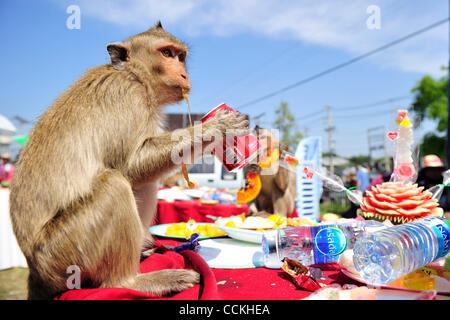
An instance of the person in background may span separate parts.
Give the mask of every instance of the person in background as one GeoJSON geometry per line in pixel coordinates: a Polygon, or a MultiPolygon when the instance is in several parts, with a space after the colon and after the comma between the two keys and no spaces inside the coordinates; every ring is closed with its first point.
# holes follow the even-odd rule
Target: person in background
{"type": "Polygon", "coordinates": [[[9,187],[10,184],[14,173],[14,166],[11,162],[10,164],[11,159],[10,155],[5,153],[0,156],[0,182],[2,187],[9,187]]]}
{"type": "MultiPolygon", "coordinates": [[[[392,172],[388,171],[384,168],[382,171],[381,175],[380,173],[376,178],[374,178],[366,189],[367,190],[371,190],[372,187],[382,183],[390,181],[392,174],[392,172]]],[[[393,166],[393,162],[391,158],[391,169],[393,166]]]]}
{"type": "Polygon", "coordinates": [[[369,165],[365,168],[359,165],[356,165],[356,180],[357,182],[356,189],[362,192],[363,193],[370,184],[369,171],[370,173],[370,167],[369,165]]]}
{"type": "MultiPolygon", "coordinates": [[[[418,174],[417,182],[418,186],[423,186],[425,190],[430,188],[436,185],[443,183],[443,177],[442,172],[446,170],[441,159],[437,156],[433,154],[425,156],[423,160],[423,166],[420,170],[418,174]]],[[[439,201],[440,207],[446,208],[446,193],[444,192],[439,201]]]]}

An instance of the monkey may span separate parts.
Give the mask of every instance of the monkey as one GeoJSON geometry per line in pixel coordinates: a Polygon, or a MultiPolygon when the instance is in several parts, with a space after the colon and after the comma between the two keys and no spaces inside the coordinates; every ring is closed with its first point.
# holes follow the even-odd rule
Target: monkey
{"type": "Polygon", "coordinates": [[[159,179],[182,164],[173,155],[179,156],[184,161],[202,156],[190,151],[198,142],[205,149],[227,134],[248,135],[248,122],[243,114],[223,112],[203,124],[178,130],[178,139],[173,139],[174,132],[164,132],[164,106],[179,102],[191,88],[186,65],[188,49],[184,43],[168,32],[158,23],[148,30],[107,46],[111,62],[90,69],[61,94],[39,118],[22,150],[10,191],[10,213],[13,230],[29,267],[28,288],[28,299],[52,299],[67,290],[68,266],[78,266],[82,288],[124,287],[161,296],[171,295],[193,286],[202,280],[195,270],[171,269],[139,274],[140,253],[155,246],[148,227],[156,212],[157,194],[159,179]]]}
{"type": "Polygon", "coordinates": [[[169,187],[182,186],[183,184],[182,182],[184,178],[183,175],[184,174],[180,171],[177,171],[173,173],[168,175],[167,176],[162,178],[160,184],[164,187],[169,187]]]}
{"type": "MultiPolygon", "coordinates": [[[[252,163],[244,168],[245,174],[250,171],[259,173],[261,181],[261,190],[256,199],[249,203],[249,214],[256,216],[261,216],[266,217],[272,214],[276,214],[286,218],[293,212],[296,195],[296,177],[295,173],[283,167],[279,166],[277,172],[270,174],[265,174],[257,164],[252,163]]],[[[263,155],[267,154],[267,148],[271,147],[273,136],[270,130],[256,126],[254,130],[261,144],[262,151],[258,154],[263,155]]],[[[288,144],[282,141],[279,144],[280,151],[289,151],[288,144]]]]}

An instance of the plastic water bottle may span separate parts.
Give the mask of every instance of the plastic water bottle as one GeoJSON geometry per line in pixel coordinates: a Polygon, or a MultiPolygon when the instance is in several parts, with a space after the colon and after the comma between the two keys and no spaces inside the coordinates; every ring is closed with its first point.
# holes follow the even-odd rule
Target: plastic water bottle
{"type": "Polygon", "coordinates": [[[353,261],[356,269],[364,280],[371,284],[378,285],[386,284],[400,277],[427,265],[437,259],[444,256],[449,252],[450,230],[449,221],[442,218],[435,217],[431,218],[427,218],[382,230],[366,235],[357,241],[353,250],[353,261]]]}
{"type": "Polygon", "coordinates": [[[375,221],[367,220],[365,221],[353,221],[348,223],[298,227],[290,227],[271,230],[264,232],[262,240],[262,249],[264,257],[264,263],[267,268],[280,268],[285,257],[296,260],[306,266],[317,264],[334,263],[338,261],[339,255],[343,253],[346,249],[351,249],[358,238],[367,232],[374,231],[385,227],[382,223],[375,221]]]}

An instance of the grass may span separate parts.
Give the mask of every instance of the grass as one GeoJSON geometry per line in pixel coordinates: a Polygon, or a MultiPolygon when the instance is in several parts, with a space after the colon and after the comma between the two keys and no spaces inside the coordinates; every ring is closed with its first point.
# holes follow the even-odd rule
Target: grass
{"type": "Polygon", "coordinates": [[[0,271],[0,300],[23,300],[27,299],[27,288],[28,268],[12,268],[0,271]]]}
{"type": "Polygon", "coordinates": [[[350,204],[343,204],[337,201],[335,202],[328,202],[320,203],[320,212],[321,214],[328,213],[334,213],[340,215],[346,211],[350,208],[350,204]]]}

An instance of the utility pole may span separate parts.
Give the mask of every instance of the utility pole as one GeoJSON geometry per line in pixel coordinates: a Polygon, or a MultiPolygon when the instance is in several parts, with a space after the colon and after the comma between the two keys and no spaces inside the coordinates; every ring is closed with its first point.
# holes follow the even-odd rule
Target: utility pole
{"type": "Polygon", "coordinates": [[[372,166],[372,161],[373,151],[380,150],[384,150],[384,160],[387,171],[390,166],[390,162],[388,160],[387,150],[386,135],[386,126],[377,126],[379,127],[368,128],[367,131],[368,142],[369,156],[369,165],[372,166]]]}
{"type": "Polygon", "coordinates": [[[391,172],[391,164],[389,160],[389,156],[388,153],[386,140],[387,138],[387,132],[386,125],[384,125],[383,128],[384,128],[383,141],[384,157],[385,169],[387,172],[391,172]]]}
{"type": "Polygon", "coordinates": [[[334,174],[333,152],[333,146],[332,133],[334,129],[332,125],[331,112],[331,106],[326,106],[325,108],[327,111],[327,122],[328,126],[326,130],[327,131],[328,131],[329,148],[330,170],[331,174],[334,174]]]}
{"type": "Polygon", "coordinates": [[[367,130],[368,144],[369,153],[368,156],[368,161],[369,165],[371,165],[372,153],[372,149],[373,149],[371,145],[371,135],[370,133],[372,129],[368,128],[367,130]]]}
{"type": "Polygon", "coordinates": [[[304,129],[304,136],[305,138],[309,136],[309,129],[310,131],[309,127],[306,126],[304,129]]]}

